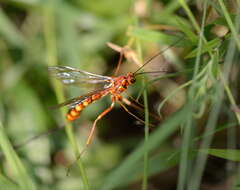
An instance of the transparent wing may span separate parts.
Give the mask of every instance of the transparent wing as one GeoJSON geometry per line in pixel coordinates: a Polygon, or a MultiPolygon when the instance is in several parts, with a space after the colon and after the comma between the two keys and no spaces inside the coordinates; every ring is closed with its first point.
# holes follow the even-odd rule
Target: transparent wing
{"type": "Polygon", "coordinates": [[[112,79],[111,77],[99,75],[91,73],[67,66],[53,66],[55,67],[50,67],[48,68],[50,75],[56,78],[66,85],[70,85],[75,84],[75,85],[88,84],[101,84],[105,87],[103,88],[108,88],[111,84],[112,79]]]}
{"type": "MultiPolygon", "coordinates": [[[[69,106],[70,108],[74,107],[78,104],[82,102],[89,97],[90,97],[95,94],[100,93],[105,90],[100,89],[98,90],[96,90],[92,92],[79,96],[68,100],[55,106],[54,106],[50,108],[56,109],[54,108],[59,108],[65,106],[69,106]]],[[[106,95],[107,94],[108,94],[107,90],[106,93],[103,95],[102,96],[106,95]]]]}

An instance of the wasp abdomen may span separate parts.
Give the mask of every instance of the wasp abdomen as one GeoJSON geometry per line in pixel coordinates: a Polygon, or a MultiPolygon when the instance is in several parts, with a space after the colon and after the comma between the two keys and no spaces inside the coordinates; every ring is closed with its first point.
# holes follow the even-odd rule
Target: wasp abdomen
{"type": "Polygon", "coordinates": [[[68,121],[72,121],[80,117],[80,112],[82,111],[78,111],[74,108],[73,108],[69,110],[66,117],[68,121]]]}
{"type": "Polygon", "coordinates": [[[79,118],[80,116],[80,114],[82,110],[93,102],[99,99],[104,95],[100,93],[97,94],[93,94],[93,95],[88,97],[82,101],[82,102],[78,104],[73,108],[71,108],[68,112],[66,117],[68,121],[74,121],[74,120],[79,118]]]}

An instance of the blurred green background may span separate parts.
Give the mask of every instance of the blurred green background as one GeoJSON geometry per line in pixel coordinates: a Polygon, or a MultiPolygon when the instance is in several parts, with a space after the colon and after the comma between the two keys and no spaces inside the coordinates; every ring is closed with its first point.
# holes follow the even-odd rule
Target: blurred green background
{"type": "Polygon", "coordinates": [[[182,190],[189,189],[218,190],[239,189],[239,168],[237,163],[240,159],[238,129],[240,121],[239,108],[239,52],[240,48],[239,31],[239,15],[240,5],[239,1],[195,1],[187,2],[183,0],[174,1],[160,0],[123,0],[119,1],[101,0],[82,1],[78,0],[60,1],[20,0],[1,0],[0,5],[0,139],[1,154],[0,189],[19,189],[30,190],[35,189],[48,190],[107,189],[182,190]],[[84,109],[79,119],[70,124],[65,121],[66,108],[62,110],[49,108],[70,98],[89,92],[87,88],[79,86],[64,86],[49,76],[48,66],[59,65],[71,66],[96,74],[112,76],[117,65],[119,53],[108,47],[107,41],[123,47],[127,46],[132,49],[121,66],[120,75],[135,71],[139,66],[132,59],[135,55],[141,64],[161,50],[165,52],[149,63],[143,70],[148,71],[168,70],[168,73],[158,73],[138,76],[136,84],[128,88],[128,93],[146,106],[142,111],[130,107],[129,110],[144,120],[146,125],[140,123],[118,105],[97,124],[98,127],[92,143],[76,163],[76,158],[84,147],[91,126],[99,114],[110,105],[111,99],[107,96],[84,109]],[[33,137],[52,130],[56,132],[29,140],[33,137]],[[67,176],[67,170],[71,164],[69,175],[67,176]],[[149,121],[154,127],[148,128],[149,121]],[[152,114],[161,119],[155,120],[152,114]],[[66,125],[66,130],[62,129],[66,125]]]}

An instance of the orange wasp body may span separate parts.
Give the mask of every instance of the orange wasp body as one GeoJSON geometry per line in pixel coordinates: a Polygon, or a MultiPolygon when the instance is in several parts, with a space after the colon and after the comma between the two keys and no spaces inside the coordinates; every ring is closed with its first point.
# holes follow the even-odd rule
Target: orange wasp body
{"type": "Polygon", "coordinates": [[[109,94],[111,94],[112,100],[113,102],[122,100],[122,96],[120,94],[125,91],[128,87],[130,85],[134,83],[135,82],[135,78],[133,74],[132,73],[128,73],[127,76],[121,76],[113,78],[112,76],[112,78],[111,85],[112,83],[111,87],[108,88],[101,91],[92,93],[90,94],[73,108],[70,109],[66,117],[68,121],[72,121],[78,118],[79,118],[81,111],[90,104],[99,99],[109,94]]]}
{"type": "MultiPolygon", "coordinates": [[[[94,122],[87,140],[86,145],[90,144],[96,125],[97,121],[111,111],[117,101],[131,116],[132,116],[138,120],[142,123],[144,123],[144,121],[129,111],[123,103],[136,108],[142,111],[142,108],[122,97],[121,93],[122,93],[131,85],[136,82],[136,75],[148,73],[154,73],[165,72],[167,71],[162,71],[144,72],[138,73],[142,68],[175,44],[182,40],[182,38],[170,46],[161,51],[147,61],[139,68],[134,72],[129,72],[125,75],[123,75],[116,77],[112,77],[99,75],[91,73],[77,69],[67,66],[61,66],[49,67],[49,71],[52,76],[60,80],[64,84],[68,85],[75,84],[84,84],[101,85],[101,87],[94,91],[84,95],[72,99],[59,105],[60,106],[69,106],[70,108],[66,116],[68,121],[73,121],[80,117],[81,111],[90,104],[94,102],[107,95],[111,95],[112,102],[110,106],[106,109],[98,116],[94,122]]],[[[118,71],[121,64],[123,55],[128,59],[128,55],[124,53],[124,47],[120,52],[120,57],[115,74],[116,75],[118,71]]],[[[131,55],[136,54],[130,51],[131,55]]]]}
{"type": "Polygon", "coordinates": [[[107,95],[111,95],[112,103],[109,108],[108,108],[101,113],[94,122],[93,126],[88,137],[86,144],[90,144],[96,125],[97,121],[99,120],[109,112],[111,111],[114,105],[117,100],[123,108],[132,115],[136,118],[142,122],[142,120],[130,112],[128,110],[121,102],[123,98],[121,94],[127,89],[129,85],[133,84],[136,80],[134,74],[130,72],[125,75],[122,75],[117,77],[113,77],[103,76],[91,73],[77,69],[67,66],[58,66],[54,67],[49,67],[49,71],[51,75],[58,79],[64,84],[79,84],[83,83],[94,84],[101,84],[102,87],[94,91],[84,95],[72,99],[59,105],[59,107],[64,106],[71,106],[66,116],[67,121],[73,121],[79,118],[82,110],[92,103],[107,95]]]}

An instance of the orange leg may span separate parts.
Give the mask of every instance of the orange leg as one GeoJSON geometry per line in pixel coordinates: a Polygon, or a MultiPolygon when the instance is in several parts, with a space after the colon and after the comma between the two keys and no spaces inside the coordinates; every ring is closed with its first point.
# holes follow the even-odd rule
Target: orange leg
{"type": "Polygon", "coordinates": [[[118,73],[120,66],[121,65],[124,53],[124,47],[121,47],[115,44],[108,42],[107,45],[114,50],[120,53],[120,55],[119,59],[118,64],[114,73],[114,75],[115,77],[118,73]]]}
{"type": "Polygon", "coordinates": [[[125,98],[123,98],[123,102],[127,105],[132,107],[141,111],[144,110],[144,105],[140,103],[133,101],[136,103],[131,102],[129,99],[125,98]]]}
{"type": "Polygon", "coordinates": [[[90,132],[87,140],[86,143],[87,147],[90,143],[91,145],[92,138],[96,127],[97,121],[98,121],[108,113],[112,110],[115,104],[115,101],[113,101],[110,107],[103,111],[97,118],[94,122],[90,132]]]}
{"type": "Polygon", "coordinates": [[[83,149],[77,157],[75,161],[71,164],[70,165],[67,170],[67,175],[68,177],[71,168],[77,161],[81,157],[88,147],[88,145],[90,145],[92,141],[93,136],[96,126],[98,120],[99,120],[112,110],[115,104],[115,100],[113,98],[112,103],[109,108],[108,108],[101,113],[94,122],[90,132],[87,139],[85,147],[83,149]]]}
{"type": "MultiPolygon", "coordinates": [[[[122,102],[118,101],[120,105],[121,105],[124,110],[136,119],[142,123],[145,124],[145,121],[144,121],[134,114],[127,109],[127,108],[122,102]]],[[[154,127],[154,125],[152,124],[148,124],[152,127],[154,127]]]]}
{"type": "Polygon", "coordinates": [[[120,68],[121,62],[122,64],[123,54],[123,50],[121,50],[119,59],[117,67],[115,71],[114,75],[115,77],[118,73],[120,68]]]}
{"type": "MultiPolygon", "coordinates": [[[[138,106],[143,107],[145,106],[142,104],[136,99],[132,96],[126,92],[125,92],[130,99],[135,102],[138,106]]],[[[130,102],[130,101],[126,99],[126,100],[130,102]]]]}
{"type": "MultiPolygon", "coordinates": [[[[143,112],[144,110],[145,109],[135,104],[129,100],[125,98],[123,98],[123,102],[127,105],[132,107],[138,110],[143,112]]],[[[161,119],[158,115],[151,113],[149,113],[151,117],[155,119],[157,121],[161,121],[161,119]]],[[[142,104],[138,103],[138,104],[144,106],[142,104]]]]}

